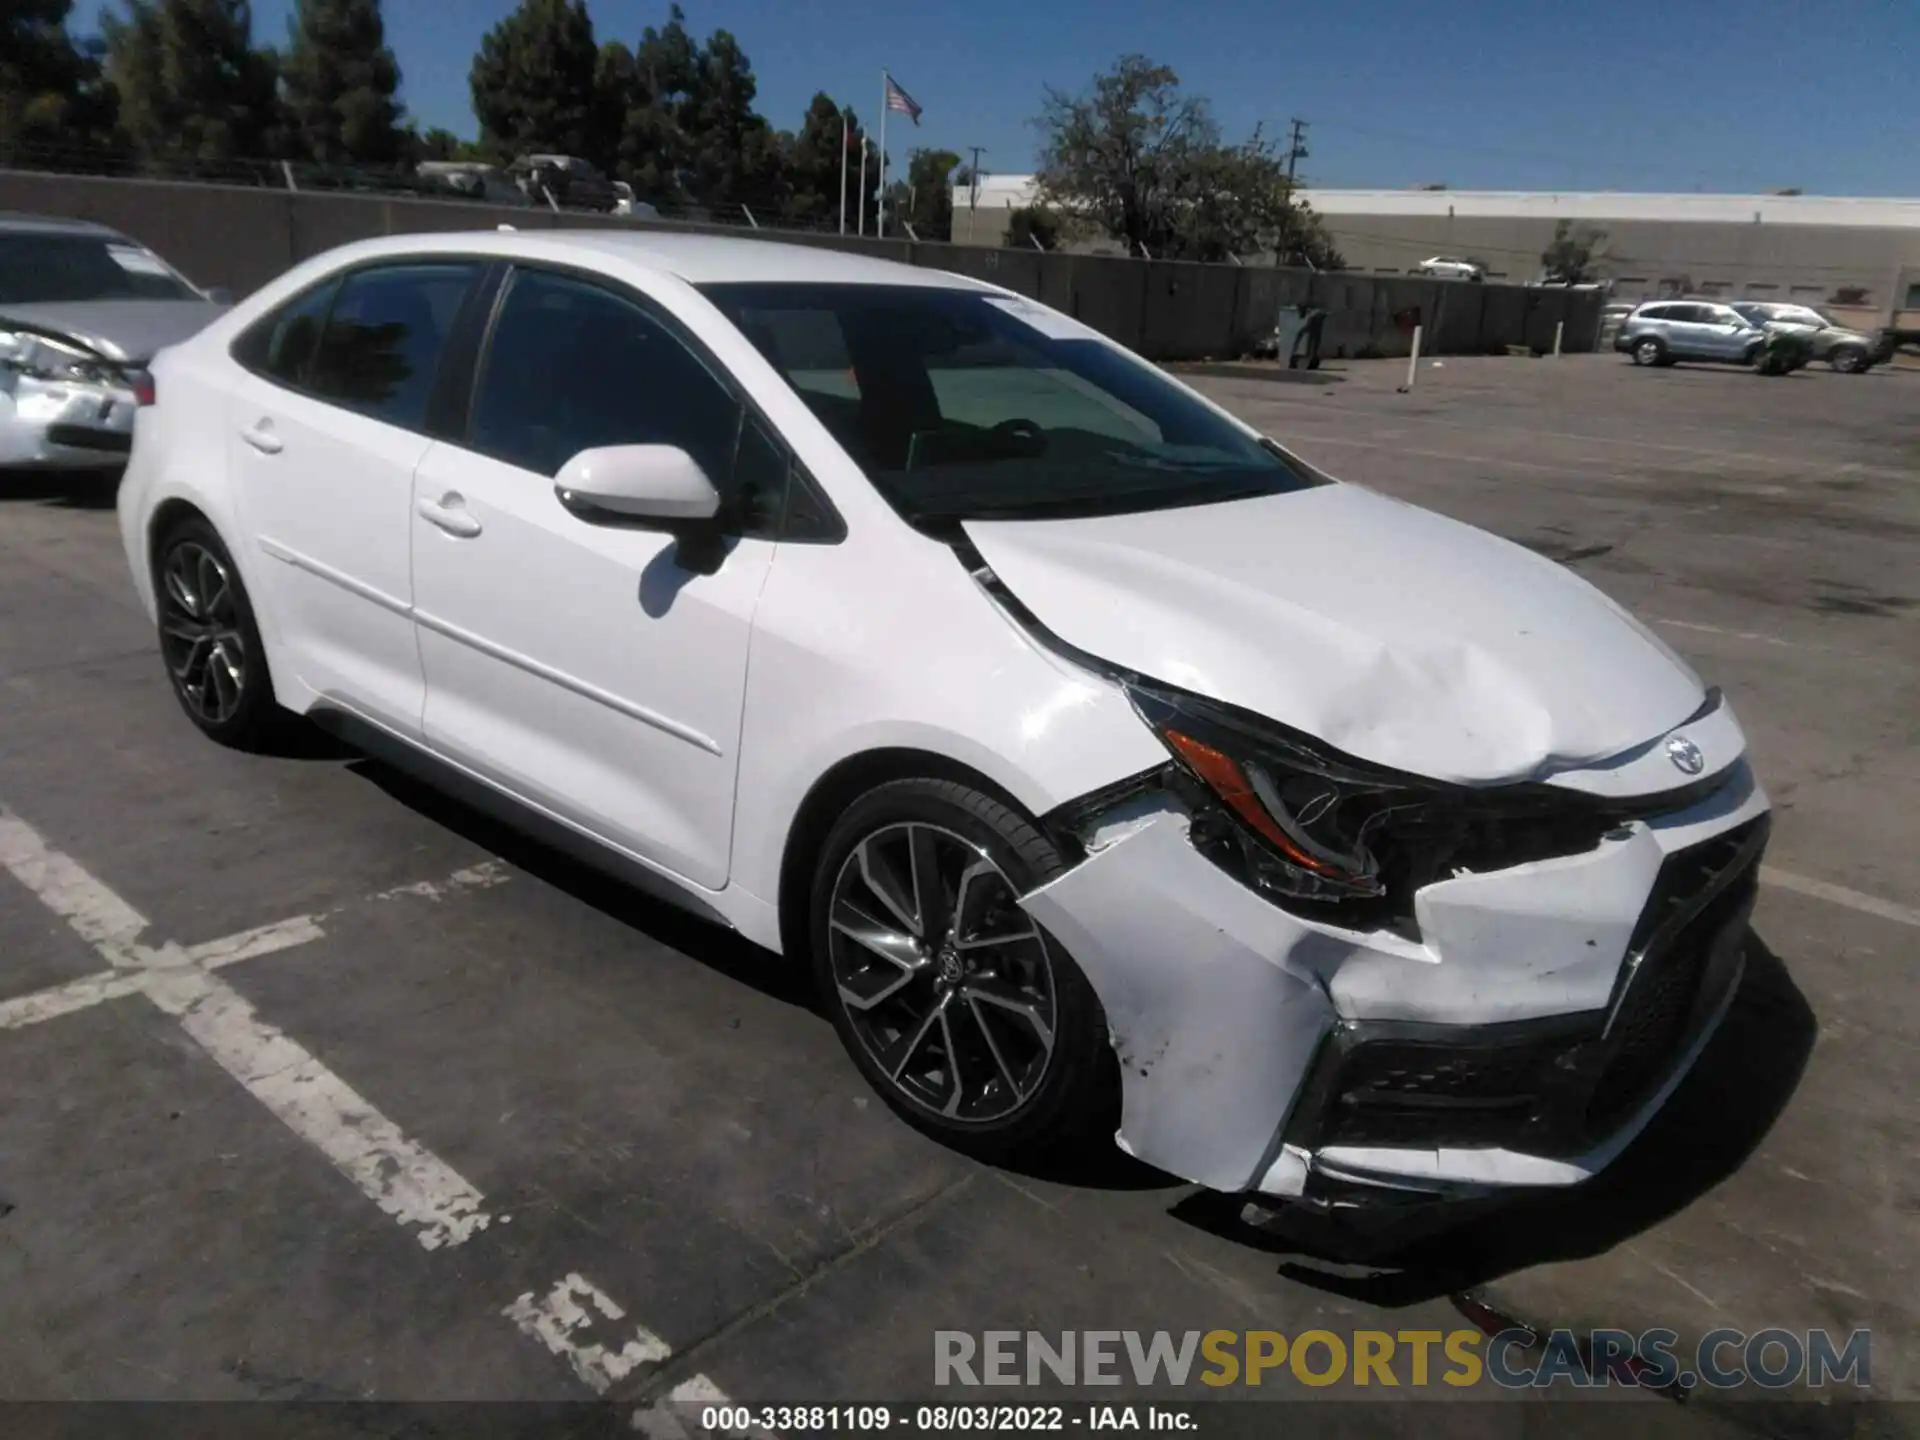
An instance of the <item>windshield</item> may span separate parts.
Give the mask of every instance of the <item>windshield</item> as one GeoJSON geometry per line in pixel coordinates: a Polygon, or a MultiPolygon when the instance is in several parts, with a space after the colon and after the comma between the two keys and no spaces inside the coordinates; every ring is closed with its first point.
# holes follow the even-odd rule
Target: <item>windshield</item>
{"type": "Polygon", "coordinates": [[[899,512],[911,522],[968,518],[1034,518],[1141,511],[1289,492],[1321,482],[1142,362],[1064,316],[1010,296],[934,287],[775,283],[714,285],[701,288],[781,373],[899,512]]]}
{"type": "Polygon", "coordinates": [[[1755,324],[1778,323],[1819,327],[1831,327],[1835,323],[1823,314],[1809,307],[1776,303],[1748,303],[1734,306],[1736,310],[1755,324]]]}
{"type": "Polygon", "coordinates": [[[149,251],[129,241],[86,235],[47,233],[0,233],[0,304],[33,304],[112,300],[185,300],[202,298],[149,251]]]}

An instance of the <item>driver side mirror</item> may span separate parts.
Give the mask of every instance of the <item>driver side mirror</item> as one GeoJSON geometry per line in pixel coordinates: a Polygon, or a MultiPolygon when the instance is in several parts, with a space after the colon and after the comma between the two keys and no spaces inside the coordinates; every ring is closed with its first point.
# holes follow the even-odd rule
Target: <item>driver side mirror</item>
{"type": "Polygon", "coordinates": [[[668,445],[643,444],[594,448],[579,452],[564,464],[555,479],[555,492],[562,505],[582,518],[604,522],[608,516],[648,522],[670,529],[714,520],[720,508],[719,493],[696,459],[684,449],[668,445]]]}
{"type": "Polygon", "coordinates": [[[555,494],[562,506],[582,521],[601,526],[627,526],[667,531],[676,540],[674,556],[682,568],[696,574],[715,574],[729,549],[721,522],[721,496],[697,460],[688,451],[672,445],[643,444],[593,448],[577,453],[561,467],[555,481],[555,494]]]}

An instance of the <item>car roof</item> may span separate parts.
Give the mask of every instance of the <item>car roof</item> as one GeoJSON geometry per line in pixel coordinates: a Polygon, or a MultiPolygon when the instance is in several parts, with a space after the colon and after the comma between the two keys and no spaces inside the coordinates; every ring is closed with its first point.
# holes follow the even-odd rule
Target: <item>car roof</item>
{"type": "Polygon", "coordinates": [[[0,233],[15,233],[50,234],[122,239],[127,238],[112,228],[93,222],[75,218],[42,216],[18,212],[0,211],[0,233]]]}
{"type": "Polygon", "coordinates": [[[358,258],[456,250],[592,265],[599,256],[670,275],[693,285],[769,282],[898,285],[996,292],[997,287],[948,272],[817,245],[778,242],[639,228],[617,222],[605,227],[420,233],[362,242],[350,247],[358,258]]]}

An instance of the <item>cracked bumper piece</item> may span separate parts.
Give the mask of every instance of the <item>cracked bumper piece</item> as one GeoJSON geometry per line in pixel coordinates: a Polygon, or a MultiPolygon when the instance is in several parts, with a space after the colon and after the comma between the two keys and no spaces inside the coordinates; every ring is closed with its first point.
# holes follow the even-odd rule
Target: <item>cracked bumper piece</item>
{"type": "Polygon", "coordinates": [[[87,467],[124,462],[130,452],[137,399],[131,389],[116,385],[44,380],[16,375],[0,386],[0,466],[87,467]]]}
{"type": "Polygon", "coordinates": [[[1662,1106],[1730,1005],[1768,823],[1768,799],[1743,763],[1718,790],[1685,810],[1620,826],[1590,852],[1435,882],[1416,893],[1414,933],[1348,930],[1282,910],[1201,855],[1189,841],[1187,813],[1171,798],[1143,795],[1091,836],[1086,860],[1022,902],[1073,954],[1103,1002],[1123,1077],[1122,1148],[1144,1161],[1215,1190],[1313,1198],[1355,1193],[1460,1195],[1579,1183],[1607,1165],[1662,1106]]]}

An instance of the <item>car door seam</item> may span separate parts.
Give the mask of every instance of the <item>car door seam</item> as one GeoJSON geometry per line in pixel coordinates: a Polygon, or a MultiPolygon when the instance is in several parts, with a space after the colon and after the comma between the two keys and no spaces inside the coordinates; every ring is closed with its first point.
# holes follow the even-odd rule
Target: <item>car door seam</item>
{"type": "Polygon", "coordinates": [[[269,556],[337,586],[384,609],[403,616],[412,615],[412,605],[269,537],[259,535],[257,542],[260,549],[269,556]]]}
{"type": "Polygon", "coordinates": [[[414,607],[411,612],[416,624],[497,660],[552,683],[692,745],[717,757],[725,753],[717,741],[695,729],[518,652],[503,646],[414,607]]]}

